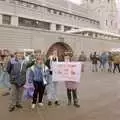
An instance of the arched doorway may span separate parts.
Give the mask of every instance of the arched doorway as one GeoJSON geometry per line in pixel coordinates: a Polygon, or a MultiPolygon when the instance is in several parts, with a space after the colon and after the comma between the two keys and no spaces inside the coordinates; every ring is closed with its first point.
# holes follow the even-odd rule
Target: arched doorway
{"type": "Polygon", "coordinates": [[[73,52],[71,48],[68,44],[62,42],[58,42],[54,44],[49,48],[49,49],[47,53],[47,56],[51,55],[54,50],[57,50],[58,54],[59,61],[63,61],[64,59],[65,52],[70,52],[73,56],[73,52]]]}

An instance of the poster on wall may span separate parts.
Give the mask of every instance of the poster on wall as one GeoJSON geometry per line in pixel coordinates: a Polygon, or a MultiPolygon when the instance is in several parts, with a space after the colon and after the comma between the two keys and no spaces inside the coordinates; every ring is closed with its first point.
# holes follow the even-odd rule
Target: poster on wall
{"type": "Polygon", "coordinates": [[[54,62],[52,66],[53,68],[53,81],[63,82],[64,81],[69,81],[80,82],[81,74],[81,67],[82,63],[80,62],[54,62]]]}

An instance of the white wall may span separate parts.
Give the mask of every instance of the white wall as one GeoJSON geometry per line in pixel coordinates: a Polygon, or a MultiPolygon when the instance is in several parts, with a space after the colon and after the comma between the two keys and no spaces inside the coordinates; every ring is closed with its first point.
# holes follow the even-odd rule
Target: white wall
{"type": "Polygon", "coordinates": [[[22,49],[26,48],[27,49],[29,48],[40,49],[43,51],[47,52],[47,51],[51,45],[57,42],[59,42],[61,41],[60,37],[64,38],[64,42],[68,44],[72,49],[74,52],[74,54],[79,55],[82,50],[85,51],[85,52],[88,56],[90,52],[94,52],[95,51],[100,52],[105,50],[110,50],[113,48],[119,48],[120,46],[120,40],[111,40],[99,39],[95,39],[88,37],[83,37],[79,35],[74,35],[62,33],[46,31],[30,28],[8,26],[0,25],[0,48],[17,49],[22,49]]]}

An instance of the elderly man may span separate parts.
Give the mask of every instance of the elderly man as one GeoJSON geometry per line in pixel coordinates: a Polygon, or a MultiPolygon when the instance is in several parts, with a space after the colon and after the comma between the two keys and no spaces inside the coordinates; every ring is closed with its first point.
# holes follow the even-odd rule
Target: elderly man
{"type": "Polygon", "coordinates": [[[27,65],[23,58],[24,55],[23,52],[19,52],[21,51],[15,53],[15,57],[11,59],[8,63],[7,68],[7,72],[8,72],[10,76],[11,90],[11,103],[9,107],[9,111],[11,112],[14,111],[16,107],[18,108],[22,108],[21,102],[23,87],[26,81],[26,77],[27,65]]]}

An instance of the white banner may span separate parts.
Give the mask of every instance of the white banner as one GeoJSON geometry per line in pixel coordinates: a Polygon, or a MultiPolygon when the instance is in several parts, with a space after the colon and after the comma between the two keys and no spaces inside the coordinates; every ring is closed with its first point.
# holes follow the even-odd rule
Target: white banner
{"type": "Polygon", "coordinates": [[[80,62],[55,62],[52,64],[53,70],[53,81],[60,81],[58,82],[63,81],[71,81],[80,82],[81,72],[81,67],[82,63],[80,62]]]}

